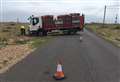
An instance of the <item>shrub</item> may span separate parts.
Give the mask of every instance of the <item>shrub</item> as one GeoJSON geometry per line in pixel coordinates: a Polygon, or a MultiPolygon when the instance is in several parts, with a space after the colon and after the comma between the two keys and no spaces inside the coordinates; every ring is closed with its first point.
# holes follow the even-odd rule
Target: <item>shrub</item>
{"type": "Polygon", "coordinates": [[[9,32],[11,31],[7,29],[3,29],[2,32],[9,32]]]}
{"type": "Polygon", "coordinates": [[[7,26],[6,29],[12,29],[12,27],[7,26]]]}
{"type": "Polygon", "coordinates": [[[120,29],[120,26],[117,26],[113,29],[120,29]]]}
{"type": "Polygon", "coordinates": [[[27,42],[27,40],[22,39],[18,39],[14,42],[17,44],[26,44],[27,42]]]}

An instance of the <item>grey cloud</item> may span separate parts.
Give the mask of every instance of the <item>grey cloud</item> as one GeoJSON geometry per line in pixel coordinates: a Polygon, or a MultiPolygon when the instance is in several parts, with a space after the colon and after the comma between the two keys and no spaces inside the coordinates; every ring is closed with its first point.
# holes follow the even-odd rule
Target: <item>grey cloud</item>
{"type": "MultiPolygon", "coordinates": [[[[77,12],[84,13],[86,16],[86,21],[89,22],[95,21],[98,22],[102,22],[104,7],[104,5],[117,5],[115,4],[117,3],[112,0],[100,0],[102,1],[96,0],[58,0],[60,1],[56,0],[23,0],[23,2],[20,0],[4,0],[3,3],[3,16],[2,16],[5,22],[6,21],[15,21],[17,17],[21,19],[19,20],[26,22],[27,16],[30,16],[32,14],[39,16],[41,15],[52,14],[54,15],[65,14],[72,12],[73,14],[73,12],[77,12]]],[[[114,16],[111,18],[109,18],[110,16],[115,15],[115,14],[119,12],[114,10],[116,9],[110,10],[111,9],[107,10],[107,17],[106,21],[112,21],[113,23],[114,16]]]]}

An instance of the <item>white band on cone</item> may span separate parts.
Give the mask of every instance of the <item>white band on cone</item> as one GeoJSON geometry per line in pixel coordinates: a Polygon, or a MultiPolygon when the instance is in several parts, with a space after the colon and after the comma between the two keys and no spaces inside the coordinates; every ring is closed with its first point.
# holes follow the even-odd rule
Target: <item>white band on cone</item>
{"type": "Polygon", "coordinates": [[[57,72],[62,72],[62,68],[61,64],[58,64],[57,67],[57,72]]]}

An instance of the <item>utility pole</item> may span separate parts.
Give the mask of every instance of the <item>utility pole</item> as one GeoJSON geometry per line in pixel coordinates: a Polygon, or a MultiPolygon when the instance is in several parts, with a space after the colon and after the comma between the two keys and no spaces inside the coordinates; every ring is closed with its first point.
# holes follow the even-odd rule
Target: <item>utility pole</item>
{"type": "Polygon", "coordinates": [[[115,20],[115,24],[117,24],[118,16],[118,14],[116,14],[115,20]]]}
{"type": "Polygon", "coordinates": [[[16,23],[18,24],[19,23],[19,19],[18,17],[16,23]]]}
{"type": "Polygon", "coordinates": [[[104,27],[106,14],[106,4],[104,8],[104,12],[103,23],[103,27],[104,27]]]}

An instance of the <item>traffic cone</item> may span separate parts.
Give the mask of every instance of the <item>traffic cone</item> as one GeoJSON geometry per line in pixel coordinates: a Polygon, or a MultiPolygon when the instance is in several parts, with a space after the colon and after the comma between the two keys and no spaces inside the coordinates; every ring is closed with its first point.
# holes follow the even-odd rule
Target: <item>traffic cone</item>
{"type": "Polygon", "coordinates": [[[79,39],[81,42],[83,38],[81,35],[79,39]]]}
{"type": "Polygon", "coordinates": [[[65,78],[64,72],[63,72],[61,63],[59,62],[57,66],[57,70],[53,77],[53,78],[57,80],[61,80],[65,78]]]}

